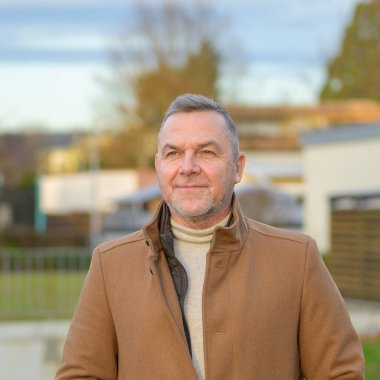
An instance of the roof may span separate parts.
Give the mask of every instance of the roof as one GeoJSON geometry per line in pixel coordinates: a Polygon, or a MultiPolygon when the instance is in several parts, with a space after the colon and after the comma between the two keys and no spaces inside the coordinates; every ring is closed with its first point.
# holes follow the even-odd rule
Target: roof
{"type": "Polygon", "coordinates": [[[235,121],[248,120],[257,119],[255,120],[265,119],[269,119],[273,120],[303,116],[309,116],[318,115],[322,116],[328,120],[330,124],[334,123],[371,122],[380,120],[380,103],[376,101],[368,99],[352,99],[346,100],[325,101],[321,103],[312,105],[290,106],[291,105],[281,106],[245,106],[233,104],[225,106],[235,121]]]}
{"type": "Polygon", "coordinates": [[[351,210],[369,210],[380,209],[380,189],[372,189],[370,190],[366,190],[334,195],[330,197],[330,203],[331,207],[334,211],[351,210]]]}
{"type": "Polygon", "coordinates": [[[355,124],[336,127],[332,127],[328,129],[308,132],[304,133],[301,137],[301,141],[302,145],[322,144],[326,143],[348,141],[372,138],[376,137],[380,137],[380,123],[364,123],[362,124],[355,124]]]}
{"type": "Polygon", "coordinates": [[[121,206],[136,204],[141,204],[149,201],[156,198],[161,198],[161,194],[158,183],[150,186],[148,186],[140,189],[131,195],[126,197],[120,198],[117,203],[121,206]]]}

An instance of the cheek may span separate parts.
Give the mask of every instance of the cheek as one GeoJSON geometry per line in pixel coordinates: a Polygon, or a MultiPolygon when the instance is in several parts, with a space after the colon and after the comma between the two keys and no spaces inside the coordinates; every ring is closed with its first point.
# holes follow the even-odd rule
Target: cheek
{"type": "Polygon", "coordinates": [[[226,183],[231,181],[231,177],[235,178],[234,173],[231,172],[231,168],[224,165],[216,165],[215,167],[211,167],[204,171],[206,176],[207,176],[214,185],[220,187],[224,186],[226,183]]]}
{"type": "Polygon", "coordinates": [[[157,167],[157,174],[159,179],[161,183],[167,183],[171,181],[175,176],[176,171],[173,165],[164,164],[166,165],[164,165],[162,164],[157,167]]]}

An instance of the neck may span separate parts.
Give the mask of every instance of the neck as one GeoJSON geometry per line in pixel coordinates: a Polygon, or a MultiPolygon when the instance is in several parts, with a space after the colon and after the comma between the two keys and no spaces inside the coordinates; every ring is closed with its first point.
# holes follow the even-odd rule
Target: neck
{"type": "Polygon", "coordinates": [[[203,229],[194,229],[186,227],[177,223],[171,218],[170,222],[171,224],[173,235],[177,240],[194,244],[205,243],[209,243],[211,242],[214,230],[218,227],[225,227],[228,223],[230,217],[229,213],[223,220],[209,228],[203,229]]]}
{"type": "Polygon", "coordinates": [[[171,218],[178,224],[185,227],[197,230],[201,230],[209,228],[214,226],[218,224],[228,217],[231,211],[229,209],[224,212],[210,217],[205,218],[204,216],[194,217],[185,218],[177,214],[171,210],[171,218]]]}

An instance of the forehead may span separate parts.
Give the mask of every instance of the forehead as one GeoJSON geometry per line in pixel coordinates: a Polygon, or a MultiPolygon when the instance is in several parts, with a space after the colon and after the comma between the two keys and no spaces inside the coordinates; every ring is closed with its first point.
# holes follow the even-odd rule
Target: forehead
{"type": "Polygon", "coordinates": [[[193,112],[181,112],[175,113],[168,117],[163,126],[159,135],[159,146],[168,143],[175,143],[176,141],[180,141],[188,143],[201,143],[208,140],[213,140],[218,142],[221,144],[228,142],[228,127],[224,118],[222,115],[215,111],[197,111],[193,112]]]}

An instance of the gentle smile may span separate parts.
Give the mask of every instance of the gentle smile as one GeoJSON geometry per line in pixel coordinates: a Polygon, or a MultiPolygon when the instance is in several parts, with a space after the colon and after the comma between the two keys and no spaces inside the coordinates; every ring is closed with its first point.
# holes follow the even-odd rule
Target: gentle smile
{"type": "Polygon", "coordinates": [[[179,185],[175,186],[176,188],[185,189],[203,188],[207,187],[204,185],[180,185],[178,186],[179,185]]]}

